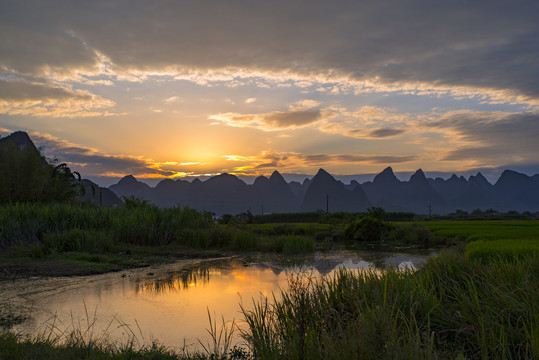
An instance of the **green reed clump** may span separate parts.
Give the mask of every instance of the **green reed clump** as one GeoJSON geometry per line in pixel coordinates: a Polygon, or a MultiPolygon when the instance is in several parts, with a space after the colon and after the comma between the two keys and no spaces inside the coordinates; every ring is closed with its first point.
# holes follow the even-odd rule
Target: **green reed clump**
{"type": "Polygon", "coordinates": [[[334,276],[315,281],[304,277],[289,279],[289,290],[280,294],[273,303],[263,300],[256,303],[252,311],[243,310],[249,328],[243,335],[250,345],[253,353],[260,358],[321,359],[454,359],[458,357],[473,359],[534,359],[539,357],[539,266],[536,258],[530,257],[511,262],[499,258],[488,264],[468,258],[444,257],[429,262],[418,272],[390,270],[379,273],[373,270],[361,273],[341,270],[334,276]]]}
{"type": "Polygon", "coordinates": [[[137,208],[104,208],[83,207],[66,204],[14,204],[0,207],[0,250],[24,246],[36,246],[55,251],[110,251],[114,243],[123,243],[139,245],[163,245],[175,242],[182,244],[186,241],[193,242],[190,230],[202,233],[196,236],[211,238],[211,234],[205,234],[216,227],[209,213],[183,208],[162,209],[152,206],[137,208]]]}

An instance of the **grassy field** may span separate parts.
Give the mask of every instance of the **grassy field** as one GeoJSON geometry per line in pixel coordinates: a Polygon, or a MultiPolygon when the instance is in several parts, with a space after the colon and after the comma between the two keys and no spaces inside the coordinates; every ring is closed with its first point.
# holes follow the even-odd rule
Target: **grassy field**
{"type": "Polygon", "coordinates": [[[325,228],[329,225],[312,226],[302,225],[262,225],[258,228],[251,228],[244,224],[220,225],[213,219],[211,214],[187,208],[160,209],[153,206],[145,206],[137,208],[108,208],[84,207],[65,204],[15,204],[0,206],[0,267],[9,274],[56,275],[90,274],[171,261],[186,257],[202,257],[219,255],[223,251],[261,251],[283,253],[312,252],[316,247],[316,235],[318,227],[325,228]]]}
{"type": "Polygon", "coordinates": [[[526,256],[528,255],[535,256],[539,254],[539,220],[500,220],[496,221],[441,221],[421,222],[422,225],[431,229],[435,235],[445,237],[459,237],[467,240],[466,249],[466,256],[474,258],[481,258],[486,261],[498,256],[508,258],[526,256]]]}
{"type": "Polygon", "coordinates": [[[453,255],[433,259],[418,272],[389,270],[381,274],[375,272],[359,274],[347,271],[340,272],[335,277],[314,281],[303,278],[291,279],[289,292],[282,293],[282,299],[273,303],[263,300],[257,303],[254,311],[244,311],[249,328],[245,335],[256,357],[262,359],[497,359],[537,359],[539,355],[539,290],[539,264],[537,258],[529,257],[508,261],[498,258],[486,264],[476,259],[453,255]]]}
{"type": "MultiPolygon", "coordinates": [[[[341,271],[334,277],[315,281],[304,277],[289,278],[290,289],[272,299],[262,299],[256,302],[253,311],[243,311],[248,327],[243,334],[248,348],[217,354],[179,354],[157,345],[141,349],[128,345],[121,347],[76,338],[61,344],[38,338],[25,339],[8,332],[0,332],[0,359],[79,359],[347,359],[539,359],[539,221],[432,221],[415,224],[396,224],[390,235],[408,241],[433,242],[432,238],[461,238],[466,241],[466,252],[443,254],[431,260],[417,272],[390,269],[382,273],[341,271]]],[[[237,249],[264,249],[268,251],[297,252],[314,249],[318,238],[333,236],[343,228],[325,224],[264,224],[225,226],[215,224],[210,218],[204,223],[204,214],[191,213],[192,219],[181,224],[176,220],[169,225],[167,216],[180,216],[182,209],[175,209],[172,213],[138,212],[121,215],[106,212],[94,214],[91,221],[57,208],[41,209],[31,216],[27,213],[36,209],[21,210],[21,217],[34,232],[25,232],[25,236],[32,235],[33,241],[7,236],[17,234],[16,227],[3,217],[3,239],[19,239],[8,251],[36,251],[36,261],[53,259],[66,243],[80,251],[64,251],[63,258],[97,264],[120,261],[101,242],[100,238],[113,249],[123,244],[143,252],[150,246],[161,251],[174,247],[211,245],[237,249]],[[114,231],[135,225],[138,233],[135,239],[118,237],[114,231]],[[168,244],[153,240],[163,234],[170,234],[168,244]],[[90,245],[75,241],[78,236],[90,236],[90,245]],[[35,230],[57,228],[57,233],[41,232],[35,230]],[[122,227],[113,222],[121,220],[127,222],[122,227]],[[102,236],[91,235],[102,230],[102,236]],[[87,224],[100,224],[98,229],[87,224]]]]}

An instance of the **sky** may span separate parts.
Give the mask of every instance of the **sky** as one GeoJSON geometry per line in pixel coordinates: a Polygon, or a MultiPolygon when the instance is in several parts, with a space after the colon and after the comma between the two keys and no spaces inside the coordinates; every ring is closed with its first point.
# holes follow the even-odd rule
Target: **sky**
{"type": "Polygon", "coordinates": [[[487,1],[400,1],[325,1],[260,1],[102,0],[84,1],[0,0],[0,137],[17,130],[25,130],[49,158],[57,158],[85,176],[107,185],[128,173],[144,180],[214,175],[226,172],[241,175],[269,175],[274,169],[284,173],[315,174],[319,167],[337,175],[376,173],[391,165],[395,171],[408,172],[421,168],[426,172],[466,173],[478,169],[491,173],[507,168],[533,175],[539,171],[539,2],[533,0],[487,1]]]}

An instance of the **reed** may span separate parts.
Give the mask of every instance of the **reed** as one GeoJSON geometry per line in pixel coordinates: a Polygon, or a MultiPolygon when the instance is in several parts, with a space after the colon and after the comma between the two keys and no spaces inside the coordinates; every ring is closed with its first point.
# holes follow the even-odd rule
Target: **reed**
{"type": "Polygon", "coordinates": [[[149,246],[174,243],[185,244],[204,241],[200,239],[193,239],[193,233],[202,239],[211,238],[209,232],[216,227],[209,213],[201,212],[187,208],[160,209],[152,206],[137,208],[125,208],[109,209],[75,206],[67,204],[15,204],[0,207],[0,249],[6,249],[17,246],[27,246],[34,245],[41,246],[48,250],[67,251],[109,251],[115,243],[120,243],[149,246]]]}
{"type": "Polygon", "coordinates": [[[253,310],[242,309],[249,328],[242,333],[255,357],[266,359],[284,358],[293,359],[452,359],[458,358],[479,359],[535,359],[539,357],[539,325],[537,311],[539,307],[539,269],[537,258],[526,257],[511,261],[499,257],[487,264],[478,260],[453,256],[446,256],[429,262],[419,271],[389,269],[381,273],[372,270],[364,272],[338,271],[335,276],[316,281],[308,278],[290,278],[290,289],[276,297],[272,303],[265,299],[255,302],[253,310]]]}

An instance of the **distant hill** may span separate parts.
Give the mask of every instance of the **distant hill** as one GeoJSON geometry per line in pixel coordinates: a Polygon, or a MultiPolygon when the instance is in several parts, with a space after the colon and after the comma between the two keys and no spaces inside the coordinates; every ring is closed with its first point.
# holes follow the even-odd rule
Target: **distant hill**
{"type": "Polygon", "coordinates": [[[342,182],[338,181],[331,175],[321,168],[311,182],[305,194],[300,210],[306,212],[310,211],[325,210],[333,212],[357,212],[364,211],[372,205],[361,186],[357,186],[349,191],[342,182]]]}
{"type": "Polygon", "coordinates": [[[188,206],[198,209],[211,211],[219,215],[227,213],[233,214],[248,211],[254,214],[306,211],[339,211],[354,212],[363,211],[371,206],[381,207],[389,211],[403,211],[424,214],[431,212],[435,214],[446,214],[459,209],[467,211],[493,209],[500,211],[539,211],[539,175],[529,176],[510,170],[504,171],[496,183],[492,185],[480,172],[467,178],[453,175],[447,179],[437,178],[427,178],[421,169],[417,170],[408,181],[401,181],[395,175],[390,166],[369,181],[361,184],[355,180],[346,185],[321,168],[311,180],[307,178],[301,183],[296,181],[286,182],[279,172],[275,171],[269,178],[260,175],[251,186],[232,174],[222,174],[203,181],[196,179],[192,181],[165,179],[153,188],[137,180],[132,176],[127,176],[109,188],[120,196],[133,195],[149,201],[161,207],[188,206]]]}
{"type": "Polygon", "coordinates": [[[387,167],[370,181],[360,183],[354,180],[346,185],[321,168],[312,179],[287,182],[277,170],[269,177],[260,176],[250,185],[234,175],[225,173],[202,180],[197,178],[191,181],[164,179],[153,188],[129,174],[107,189],[85,179],[78,182],[85,190],[75,192],[72,185],[76,180],[65,164],[49,164],[26,133],[19,131],[0,139],[0,202],[29,201],[54,201],[75,195],[94,204],[104,206],[121,206],[121,196],[132,196],[149,201],[160,207],[187,206],[197,209],[210,211],[220,215],[227,213],[235,214],[248,211],[254,214],[306,211],[354,212],[363,211],[371,206],[381,207],[389,211],[444,214],[460,209],[465,211],[494,209],[501,212],[516,211],[539,211],[539,174],[530,176],[511,170],[505,170],[493,185],[480,172],[467,178],[453,174],[447,179],[439,178],[427,178],[420,168],[406,181],[399,180],[391,167],[387,167]]]}
{"type": "Polygon", "coordinates": [[[79,194],[79,198],[83,201],[86,201],[100,207],[119,207],[123,206],[123,203],[117,195],[113,191],[108,188],[102,187],[87,179],[82,179],[80,182],[84,188],[83,192],[79,194]]]}

